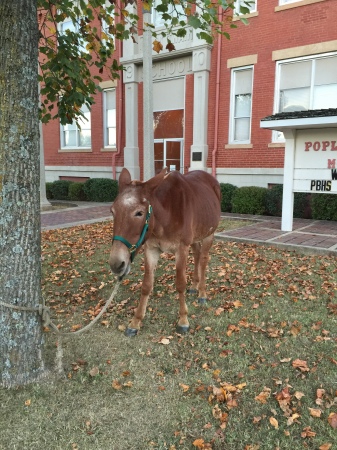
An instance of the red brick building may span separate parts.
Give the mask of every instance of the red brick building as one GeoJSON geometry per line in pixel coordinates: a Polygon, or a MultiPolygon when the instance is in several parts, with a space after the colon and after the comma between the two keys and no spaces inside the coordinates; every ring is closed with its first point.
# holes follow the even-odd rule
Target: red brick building
{"type": "MultiPolygon", "coordinates": [[[[260,119],[276,112],[331,108],[337,108],[337,32],[334,24],[337,19],[337,0],[257,0],[248,16],[249,25],[244,25],[233,16],[239,28],[231,30],[231,39],[219,38],[210,46],[197,38],[192,29],[184,39],[173,39],[176,50],[170,53],[165,50],[159,54],[153,53],[154,156],[156,169],[165,166],[183,171],[201,169],[210,171],[222,182],[228,182],[240,186],[247,185],[266,186],[283,181],[284,141],[282,134],[260,128],[260,119]]],[[[143,122],[142,35],[137,42],[128,41],[121,44],[120,59],[125,67],[122,79],[116,83],[106,80],[101,85],[103,92],[96,95],[96,102],[88,116],[90,120],[80,134],[75,126],[62,127],[55,121],[44,126],[46,181],[64,178],[81,181],[91,177],[117,177],[123,166],[128,168],[134,178],[143,178],[143,122]]],[[[153,22],[160,27],[160,17],[153,16],[153,22]]]]}

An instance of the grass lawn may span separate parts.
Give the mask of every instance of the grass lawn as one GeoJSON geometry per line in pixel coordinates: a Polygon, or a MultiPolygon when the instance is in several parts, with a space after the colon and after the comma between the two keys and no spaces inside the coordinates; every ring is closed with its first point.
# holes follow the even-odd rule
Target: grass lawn
{"type": "MultiPolygon", "coordinates": [[[[207,276],[209,300],[206,306],[200,306],[193,295],[188,297],[190,332],[186,335],[178,335],[175,330],[178,312],[173,256],[164,255],[158,266],[154,290],[143,326],[137,337],[128,339],[123,333],[137,303],[143,274],[143,258],[140,254],[135,260],[132,271],[122,284],[115,301],[97,325],[89,333],[63,338],[65,378],[61,379],[52,374],[40,383],[11,390],[0,390],[0,450],[39,450],[187,450],[191,449],[258,450],[337,449],[337,269],[335,257],[310,255],[268,247],[230,242],[214,242],[207,276]]],[[[43,290],[54,320],[64,331],[75,330],[85,325],[97,315],[110,294],[115,282],[107,263],[111,238],[111,222],[43,232],[43,290]]],[[[45,359],[52,372],[56,349],[56,336],[46,329],[45,359]]],[[[220,226],[229,228],[244,224],[226,220],[220,226]]],[[[189,281],[192,275],[192,257],[188,271],[189,281]]]]}

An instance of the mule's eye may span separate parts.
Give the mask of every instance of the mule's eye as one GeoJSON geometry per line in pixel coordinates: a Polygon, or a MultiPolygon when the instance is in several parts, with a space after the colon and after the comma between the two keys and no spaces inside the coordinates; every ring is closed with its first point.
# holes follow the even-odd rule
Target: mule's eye
{"type": "Polygon", "coordinates": [[[138,217],[142,217],[143,216],[143,212],[141,211],[137,211],[139,212],[136,212],[135,216],[138,217]]]}

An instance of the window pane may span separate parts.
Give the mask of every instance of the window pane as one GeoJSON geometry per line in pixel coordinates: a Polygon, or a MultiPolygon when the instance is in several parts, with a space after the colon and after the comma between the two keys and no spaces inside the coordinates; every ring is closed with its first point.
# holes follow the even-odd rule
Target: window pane
{"type": "Polygon", "coordinates": [[[236,95],[241,94],[247,94],[252,92],[252,73],[253,73],[252,69],[247,69],[245,70],[239,70],[235,71],[235,93],[236,95]]]}
{"type": "Polygon", "coordinates": [[[115,90],[109,90],[105,91],[105,100],[106,108],[107,110],[116,108],[116,95],[115,90]]]}
{"type": "MultiPolygon", "coordinates": [[[[337,57],[330,57],[326,58],[321,58],[316,61],[315,70],[315,79],[314,84],[316,85],[333,84],[337,83],[337,57]]],[[[336,103],[335,106],[336,108],[336,103]]]]}
{"type": "Polygon", "coordinates": [[[108,110],[107,113],[107,127],[115,127],[116,125],[116,110],[114,109],[112,110],[108,110]]]}
{"type": "Polygon", "coordinates": [[[301,62],[290,63],[281,65],[281,69],[280,88],[282,90],[302,87],[306,87],[310,86],[311,82],[311,69],[312,61],[299,61],[301,62]]]}
{"type": "Polygon", "coordinates": [[[250,137],[250,118],[241,118],[239,119],[235,119],[234,122],[234,128],[235,126],[234,135],[234,140],[237,141],[249,141],[250,137]]]}
{"type": "Polygon", "coordinates": [[[300,89],[295,89],[285,90],[280,92],[280,107],[279,112],[284,112],[299,111],[308,110],[310,106],[310,88],[302,88],[300,89]]]}
{"type": "Polygon", "coordinates": [[[79,134],[79,146],[82,147],[90,147],[91,145],[91,131],[89,130],[81,130],[79,134]]]}
{"type": "Polygon", "coordinates": [[[250,93],[245,95],[237,95],[235,98],[235,117],[241,117],[245,116],[246,117],[250,117],[251,113],[251,97],[250,93]]]}
{"type": "Polygon", "coordinates": [[[76,132],[75,130],[73,131],[65,131],[64,134],[64,145],[67,147],[77,147],[76,138],[76,132]]]}
{"type": "Polygon", "coordinates": [[[337,84],[326,85],[318,86],[314,87],[313,105],[313,109],[317,109],[336,108],[337,102],[337,84]]]}
{"type": "Polygon", "coordinates": [[[108,141],[107,145],[112,146],[116,146],[116,128],[108,128],[108,141]]]}

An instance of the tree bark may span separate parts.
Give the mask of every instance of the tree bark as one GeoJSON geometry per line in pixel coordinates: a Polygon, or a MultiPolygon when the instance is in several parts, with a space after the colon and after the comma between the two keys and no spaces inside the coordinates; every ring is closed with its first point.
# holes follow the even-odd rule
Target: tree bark
{"type": "MultiPolygon", "coordinates": [[[[16,0],[6,2],[0,0],[0,186],[0,302],[27,308],[37,308],[41,302],[40,231],[39,154],[38,83],[37,79],[38,63],[38,47],[37,4],[36,0],[16,0]]],[[[42,354],[43,340],[41,319],[38,312],[18,310],[0,304],[0,385],[7,387],[25,384],[39,379],[45,372],[42,354]]]]}

